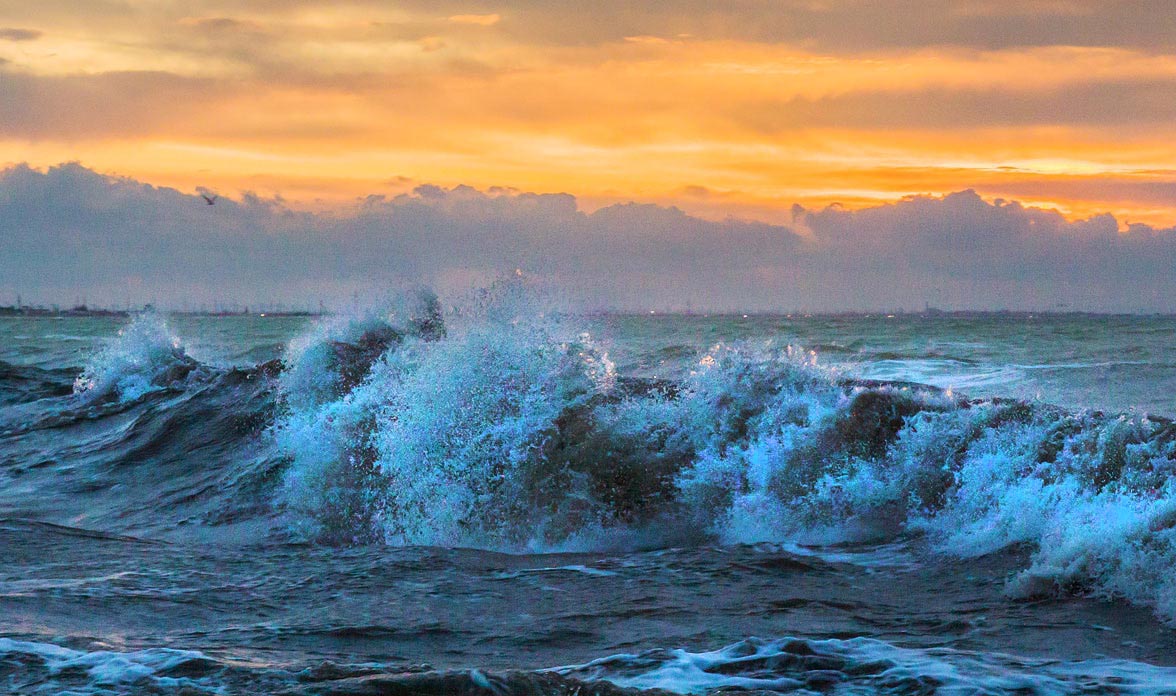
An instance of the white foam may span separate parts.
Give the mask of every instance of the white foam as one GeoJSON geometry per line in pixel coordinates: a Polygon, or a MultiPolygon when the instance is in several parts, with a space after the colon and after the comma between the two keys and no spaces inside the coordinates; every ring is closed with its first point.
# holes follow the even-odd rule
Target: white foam
{"type": "Polygon", "coordinates": [[[572,565],[532,568],[500,573],[494,576],[498,579],[511,579],[521,577],[528,574],[539,574],[569,572],[578,573],[591,576],[600,577],[609,577],[618,575],[615,572],[583,565],[581,564],[572,564],[572,565]]]}
{"type": "Polygon", "coordinates": [[[181,340],[172,333],[163,318],[151,311],[136,316],[130,323],[119,331],[117,337],[91,359],[74,383],[74,392],[88,400],[114,395],[122,401],[132,401],[166,386],[165,376],[168,370],[191,360],[185,354],[181,340]]]}
{"type": "MultiPolygon", "coordinates": [[[[404,341],[375,364],[364,382],[341,396],[307,399],[290,394],[291,412],[275,430],[279,443],[295,457],[285,488],[289,505],[321,519],[321,511],[339,506],[339,497],[355,493],[339,485],[359,443],[366,447],[371,486],[359,494],[388,541],[393,543],[500,548],[525,543],[536,521],[527,517],[520,479],[563,409],[613,388],[616,369],[588,335],[567,332],[557,321],[521,314],[509,304],[489,302],[468,311],[443,340],[425,341],[403,329],[404,341]]],[[[326,370],[311,349],[303,351],[316,364],[292,367],[293,374],[326,370]]],[[[293,384],[307,383],[296,376],[293,384]]]]}
{"type": "Polygon", "coordinates": [[[0,656],[19,660],[22,655],[34,657],[43,665],[44,675],[36,675],[36,681],[43,682],[37,690],[48,693],[72,693],[93,694],[110,693],[109,687],[124,689],[138,686],[156,689],[172,689],[189,693],[223,693],[221,689],[206,679],[160,676],[161,673],[193,660],[208,660],[200,652],[162,648],[125,652],[101,650],[89,652],[65,648],[54,644],[0,638],[0,656]],[[71,683],[70,691],[66,692],[59,680],[64,672],[84,670],[89,682],[79,690],[71,683]]]}
{"type": "Polygon", "coordinates": [[[1176,621],[1176,438],[1162,436],[1166,424],[1136,416],[1115,418],[1067,413],[1034,404],[978,403],[962,405],[953,394],[902,386],[844,387],[838,374],[819,365],[814,353],[791,347],[742,344],[719,345],[699,357],[672,397],[654,390],[620,399],[591,401],[596,395],[613,393],[619,377],[603,346],[527,305],[522,293],[512,291],[463,309],[443,341],[423,341],[404,329],[404,342],[378,360],[363,383],[342,394],[316,391],[315,383],[331,370],[309,347],[291,353],[294,363],[284,381],[290,411],[275,430],[279,443],[295,459],[286,479],[286,502],[313,531],[327,524],[375,528],[379,538],[394,544],[461,545],[512,551],[579,550],[665,545],[692,533],[695,541],[827,545],[845,542],[886,542],[913,533],[926,534],[935,549],[953,555],[978,556],[1023,543],[1038,549],[1029,568],[1009,589],[1016,596],[1065,590],[1128,598],[1176,621]],[[641,476],[640,467],[671,466],[668,488],[641,494],[669,501],[652,516],[617,522],[592,487],[595,470],[606,473],[626,456],[624,477],[641,476]],[[580,406],[588,410],[578,437],[597,438],[601,460],[575,470],[554,470],[546,451],[559,417],[580,406]]]}
{"type": "Polygon", "coordinates": [[[907,649],[867,637],[845,640],[749,639],[716,651],[695,653],[680,649],[611,656],[580,665],[557,668],[551,671],[581,679],[608,681],[626,688],[658,689],[687,694],[707,693],[722,689],[757,690],[788,693],[830,692],[841,694],[899,693],[978,694],[1032,693],[1037,694],[1120,693],[1125,694],[1176,694],[1176,669],[1118,660],[1101,660],[1073,662],[1024,658],[996,653],[978,653],[948,649],[907,649]]]}

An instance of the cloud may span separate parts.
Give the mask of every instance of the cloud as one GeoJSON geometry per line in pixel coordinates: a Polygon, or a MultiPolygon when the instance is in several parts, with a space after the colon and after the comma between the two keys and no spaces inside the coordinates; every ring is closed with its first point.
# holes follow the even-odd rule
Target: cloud
{"type": "Polygon", "coordinates": [[[73,140],[114,136],[139,136],[171,128],[191,115],[192,108],[218,95],[218,85],[212,80],[183,77],[164,72],[148,71],[111,72],[94,75],[45,76],[0,69],[0,90],[6,97],[0,100],[0,137],[73,140]]]}
{"type": "Polygon", "coordinates": [[[7,27],[0,27],[0,40],[4,40],[16,42],[31,41],[36,39],[43,35],[43,32],[35,30],[7,27]]]}
{"type": "Polygon", "coordinates": [[[999,182],[999,188],[1003,194],[1009,195],[1036,198],[1090,201],[1103,201],[1104,205],[1128,203],[1139,206],[1150,206],[1176,210],[1176,171],[1146,173],[1160,178],[1153,180],[1142,180],[1137,176],[1109,176],[1041,177],[999,182]]]}
{"type": "Polygon", "coordinates": [[[244,21],[230,17],[188,17],[180,20],[178,24],[184,27],[190,27],[208,36],[219,36],[241,34],[252,40],[264,35],[264,28],[256,22],[244,21]]]}
{"type": "Polygon", "coordinates": [[[775,99],[734,106],[734,119],[758,133],[778,133],[797,128],[908,129],[930,129],[943,130],[1060,125],[1073,126],[1146,128],[1160,126],[1166,129],[1176,116],[1176,78],[1161,80],[1101,80],[1037,90],[1011,89],[964,89],[930,88],[915,90],[860,91],[817,99],[775,99]]]}
{"type": "MultiPolygon", "coordinates": [[[[1136,0],[1128,4],[1091,0],[894,0],[882,3],[871,0],[745,0],[723,3],[700,0],[634,4],[625,0],[603,0],[589,5],[569,0],[504,0],[494,7],[512,18],[508,31],[515,37],[528,42],[567,45],[586,45],[623,40],[627,36],[674,36],[686,33],[700,38],[803,45],[822,51],[868,52],[938,46],[956,46],[988,50],[1032,46],[1127,46],[1150,50],[1171,50],[1176,36],[1176,17],[1168,0],[1136,0]]],[[[422,11],[461,12],[471,5],[463,0],[408,0],[405,5],[422,11]]]]}
{"type": "Polygon", "coordinates": [[[1142,225],[1123,235],[1114,216],[1101,215],[1071,223],[1055,211],[1030,208],[1008,201],[987,202],[971,190],[940,197],[919,197],[856,212],[833,207],[798,213],[798,220],[813,233],[818,267],[837,267],[856,281],[838,289],[839,302],[849,305],[864,305],[873,292],[898,306],[917,306],[920,300],[957,307],[1049,308],[1060,305],[1092,310],[1174,310],[1176,304],[1166,296],[1176,290],[1176,229],[1158,230],[1142,225]]]}
{"type": "MultiPolygon", "coordinates": [[[[199,183],[278,190],[305,200],[367,194],[393,170],[423,181],[513,186],[530,190],[572,190],[596,203],[639,191],[643,201],[679,202],[693,211],[734,212],[782,221],[790,202],[878,200],[911,192],[973,187],[987,194],[1016,193],[993,185],[997,166],[1032,160],[1067,160],[1076,168],[1050,174],[1169,168],[1176,151],[1167,132],[1176,115],[1176,54],[1156,42],[1176,35],[1167,5],[1143,0],[1126,8],[1085,0],[895,0],[766,0],[578,3],[505,0],[493,5],[453,0],[411,0],[393,5],[375,0],[220,0],[196,11],[189,4],[107,0],[91,5],[48,0],[0,10],[0,26],[34,26],[46,33],[34,46],[0,43],[0,161],[31,160],[42,166],[75,156],[94,166],[189,186],[199,183]],[[692,183],[712,189],[708,198],[688,192],[692,183]],[[887,175],[886,168],[906,168],[905,179],[887,175]]],[[[1104,199],[1078,201],[1025,194],[1076,210],[1103,209],[1104,199]]],[[[1167,213],[1149,206],[1113,208],[1133,219],[1162,220],[1167,213]]]]}
{"type": "Polygon", "coordinates": [[[501,19],[500,14],[461,14],[448,17],[450,22],[461,24],[470,24],[480,26],[492,26],[498,23],[501,19]]]}
{"type": "Polygon", "coordinates": [[[74,163],[42,171],[19,165],[0,174],[1,291],[62,303],[80,295],[103,302],[156,301],[174,305],[221,301],[342,302],[354,292],[371,293],[409,281],[452,286],[453,279],[489,279],[517,268],[545,278],[584,308],[756,310],[821,310],[921,308],[925,302],[947,307],[1037,309],[1066,305],[1089,310],[1176,311],[1176,229],[1159,230],[1138,224],[1124,234],[1109,214],[1072,223],[1057,213],[1006,201],[988,202],[970,190],[941,197],[913,198],[862,210],[794,208],[792,227],[735,221],[707,221],[661,205],[622,204],[585,214],[571,195],[481,191],[468,187],[419,186],[407,195],[362,198],[348,213],[315,214],[290,210],[278,200],[223,197],[210,207],[200,197],[123,178],[106,177],[74,163]]]}

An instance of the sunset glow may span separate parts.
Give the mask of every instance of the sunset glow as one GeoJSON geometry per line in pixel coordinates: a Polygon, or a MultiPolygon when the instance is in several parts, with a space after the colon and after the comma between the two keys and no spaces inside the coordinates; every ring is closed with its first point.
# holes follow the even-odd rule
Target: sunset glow
{"type": "MultiPolygon", "coordinates": [[[[201,185],[233,195],[245,190],[283,197],[295,206],[329,207],[374,193],[400,193],[422,183],[573,193],[589,208],[629,199],[675,205],[700,216],[785,221],[793,204],[862,206],[914,194],[941,194],[973,187],[980,195],[1057,208],[1072,218],[1110,211],[1121,221],[1166,226],[1176,220],[1176,141],[1170,134],[1176,103],[1176,53],[1161,35],[1107,31],[1092,39],[1083,28],[1105,22],[1107,3],[1081,2],[942,2],[932,18],[924,3],[899,3],[911,12],[882,11],[864,3],[740,3],[727,10],[699,8],[695,14],[617,8],[613,15],[557,3],[277,3],[226,0],[198,5],[141,0],[82,11],[53,3],[0,9],[0,163],[48,166],[65,161],[187,191],[201,185]],[[919,27],[937,18],[943,30],[931,37],[919,27]],[[853,41],[854,32],[872,22],[869,40],[853,41]]],[[[1140,4],[1132,27],[1163,21],[1140,4]]]]}

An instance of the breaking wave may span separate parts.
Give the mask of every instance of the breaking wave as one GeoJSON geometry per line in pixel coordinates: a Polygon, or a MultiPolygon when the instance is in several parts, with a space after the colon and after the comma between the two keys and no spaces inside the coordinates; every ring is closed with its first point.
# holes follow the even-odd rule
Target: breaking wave
{"type": "Polygon", "coordinates": [[[1176,424],[1142,414],[1105,414],[1002,399],[972,400],[946,390],[910,383],[855,380],[822,365],[816,353],[781,344],[721,343],[695,357],[681,379],[638,378],[620,374],[603,343],[580,331],[577,317],[539,309],[524,284],[511,280],[447,309],[431,294],[359,316],[327,320],[290,346],[283,359],[245,369],[212,367],[193,360],[159,317],[139,316],[69,384],[64,373],[0,365],[7,405],[0,423],[13,483],[3,508],[11,514],[134,533],[189,533],[261,521],[250,534],[290,534],[320,543],[461,546],[521,552],[777,542],[812,545],[913,540],[936,552],[968,557],[1024,546],[1032,559],[1006,588],[1016,598],[1072,594],[1129,599],[1176,620],[1176,424]]]}
{"type": "Polygon", "coordinates": [[[153,312],[147,312],[136,316],[129,325],[119,331],[117,338],[89,362],[74,382],[74,393],[91,402],[104,399],[120,401],[133,401],[151,392],[182,382],[202,365],[187,355],[179,338],[172,334],[163,318],[153,312]]]}
{"type": "Polygon", "coordinates": [[[974,557],[1021,544],[1036,548],[1031,565],[1008,586],[1015,597],[1079,592],[1143,602],[1176,619],[1176,478],[1176,425],[1157,417],[1080,412],[1010,400],[969,400],[945,390],[914,384],[853,380],[819,365],[816,354],[785,345],[719,344],[700,356],[686,378],[672,382],[619,376],[605,349],[566,317],[531,311],[518,288],[497,287],[471,306],[445,316],[435,298],[410,311],[345,321],[323,327],[291,353],[280,386],[287,409],[274,428],[275,440],[291,460],[281,493],[301,532],[330,543],[442,545],[525,551],[776,541],[822,545],[919,537],[939,552],[974,557]]]}
{"type": "Polygon", "coordinates": [[[4,486],[0,486],[0,514],[139,535],[188,536],[216,528],[223,534],[232,524],[249,523],[265,529],[275,517],[272,480],[284,464],[264,436],[275,415],[275,400],[270,382],[281,366],[271,362],[246,369],[210,367],[191,358],[160,316],[148,313],[135,318],[81,370],[24,368],[10,370],[17,379],[0,372],[12,402],[0,411],[0,449],[4,486]]]}

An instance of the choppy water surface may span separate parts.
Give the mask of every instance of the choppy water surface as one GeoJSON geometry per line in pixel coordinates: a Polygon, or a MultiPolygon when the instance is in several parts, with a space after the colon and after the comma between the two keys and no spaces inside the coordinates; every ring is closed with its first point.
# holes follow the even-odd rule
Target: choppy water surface
{"type": "Polygon", "coordinates": [[[0,319],[0,691],[19,693],[622,693],[650,689],[689,694],[735,689],[771,693],[1176,693],[1176,427],[1166,418],[1176,412],[1176,319],[1148,317],[545,317],[517,289],[502,288],[450,309],[428,299],[322,322],[284,318],[0,319]]]}

